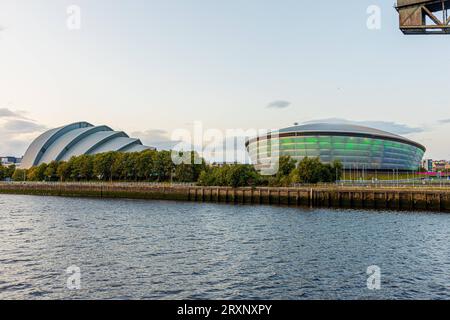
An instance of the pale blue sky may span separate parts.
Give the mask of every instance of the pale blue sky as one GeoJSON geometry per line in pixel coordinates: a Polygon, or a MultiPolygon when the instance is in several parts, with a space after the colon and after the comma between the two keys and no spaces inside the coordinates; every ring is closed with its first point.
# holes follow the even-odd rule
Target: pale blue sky
{"type": "Polygon", "coordinates": [[[39,0],[2,0],[0,6],[0,126],[0,154],[21,155],[31,139],[46,128],[82,120],[97,124],[104,124],[136,134],[150,142],[165,138],[176,128],[189,128],[193,121],[202,121],[205,128],[278,128],[301,122],[331,118],[338,118],[356,121],[384,121],[406,125],[406,136],[427,145],[429,157],[450,159],[450,124],[440,123],[449,118],[450,36],[404,36],[398,29],[398,19],[392,1],[359,0],[333,1],[179,0],[120,0],[39,0]],[[71,31],[66,28],[66,7],[73,3],[81,8],[81,31],[71,31]],[[381,31],[367,30],[367,7],[374,4],[381,7],[381,31]],[[286,101],[285,108],[267,108],[273,101],[286,101]],[[15,116],[6,116],[7,111],[15,112],[15,116]]]}

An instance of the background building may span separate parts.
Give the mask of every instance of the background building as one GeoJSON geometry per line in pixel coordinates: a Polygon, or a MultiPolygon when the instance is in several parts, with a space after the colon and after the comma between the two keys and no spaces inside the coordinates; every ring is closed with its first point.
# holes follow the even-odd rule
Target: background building
{"type": "Polygon", "coordinates": [[[21,158],[18,158],[10,156],[5,156],[7,157],[0,157],[1,164],[5,166],[13,165],[17,165],[20,164],[21,160],[21,158]]]}
{"type": "Polygon", "coordinates": [[[139,152],[145,150],[154,148],[142,145],[140,139],[130,138],[126,133],[119,131],[113,131],[109,126],[95,126],[86,122],[79,122],[50,130],[42,134],[31,143],[24,156],[21,163],[20,168],[25,169],[45,163],[49,163],[54,160],[59,161],[67,161],[72,157],[87,154],[97,154],[111,151],[130,152],[139,152]]]}
{"type": "Polygon", "coordinates": [[[439,160],[437,161],[433,161],[433,170],[431,171],[438,172],[442,172],[446,171],[448,165],[448,161],[444,160],[439,160]]]}
{"type": "Polygon", "coordinates": [[[431,159],[424,159],[422,163],[422,167],[428,172],[432,172],[433,170],[433,160],[431,159]]]}
{"type": "Polygon", "coordinates": [[[445,167],[445,171],[447,172],[450,172],[450,164],[448,161],[445,167]]]}
{"type": "Polygon", "coordinates": [[[449,173],[450,171],[450,162],[446,160],[442,160],[424,159],[422,165],[425,170],[429,173],[449,173]]]}
{"type": "Polygon", "coordinates": [[[296,126],[282,129],[267,136],[254,137],[246,141],[246,147],[252,162],[258,169],[262,169],[270,156],[288,155],[298,161],[306,157],[319,157],[323,163],[330,163],[336,160],[341,161],[346,170],[418,170],[422,164],[422,159],[426,148],[420,144],[395,134],[367,127],[352,125],[320,123],[296,126]]]}

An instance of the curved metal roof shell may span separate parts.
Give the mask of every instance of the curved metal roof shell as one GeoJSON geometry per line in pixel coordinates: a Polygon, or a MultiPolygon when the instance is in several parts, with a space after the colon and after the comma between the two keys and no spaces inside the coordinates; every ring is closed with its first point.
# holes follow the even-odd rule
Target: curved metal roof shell
{"type": "Polygon", "coordinates": [[[71,157],[86,154],[95,154],[112,151],[135,152],[154,148],[142,145],[140,139],[130,138],[125,132],[113,131],[109,126],[94,126],[87,122],[78,122],[69,125],[49,130],[41,135],[32,142],[24,156],[20,167],[26,169],[44,163],[49,163],[52,161],[68,161],[71,157]]]}

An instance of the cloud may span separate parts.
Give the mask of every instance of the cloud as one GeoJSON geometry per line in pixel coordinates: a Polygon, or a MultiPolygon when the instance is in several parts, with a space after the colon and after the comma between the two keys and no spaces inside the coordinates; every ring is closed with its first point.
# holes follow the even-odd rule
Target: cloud
{"type": "Polygon", "coordinates": [[[326,119],[315,120],[306,122],[304,124],[317,123],[330,123],[345,124],[349,124],[365,126],[393,133],[395,134],[404,135],[416,133],[421,133],[427,130],[423,127],[414,127],[404,124],[394,122],[386,121],[354,121],[345,119],[337,118],[330,118],[326,119]]]}
{"type": "Polygon", "coordinates": [[[0,118],[7,117],[17,117],[18,115],[18,114],[12,111],[7,108],[0,108],[0,118]]]}
{"type": "Polygon", "coordinates": [[[13,111],[7,108],[0,108],[0,118],[14,118],[30,120],[31,119],[28,119],[24,116],[23,116],[22,112],[17,111],[13,111]]]}
{"type": "Polygon", "coordinates": [[[11,120],[4,122],[2,129],[7,132],[18,133],[23,133],[38,132],[46,130],[48,128],[45,126],[31,121],[23,120],[11,120]]]}
{"type": "Polygon", "coordinates": [[[6,108],[0,108],[0,156],[22,156],[31,142],[41,133],[48,129],[47,126],[40,124],[28,119],[22,115],[22,112],[16,112],[6,108]]]}
{"type": "Polygon", "coordinates": [[[279,109],[283,109],[289,107],[291,104],[292,103],[287,101],[281,100],[277,100],[272,102],[267,105],[267,108],[279,109]]]}
{"type": "Polygon", "coordinates": [[[149,130],[134,132],[133,131],[132,136],[135,137],[140,138],[143,143],[148,146],[156,147],[157,149],[164,150],[169,150],[176,146],[181,141],[175,141],[171,140],[167,131],[158,129],[149,130]]]}
{"type": "Polygon", "coordinates": [[[441,124],[449,124],[450,123],[450,119],[444,119],[437,121],[441,124]]]}

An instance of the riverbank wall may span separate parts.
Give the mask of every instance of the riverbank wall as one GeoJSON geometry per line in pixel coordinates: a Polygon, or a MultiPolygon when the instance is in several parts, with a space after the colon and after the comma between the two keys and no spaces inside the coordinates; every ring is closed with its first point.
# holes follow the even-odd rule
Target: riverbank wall
{"type": "Polygon", "coordinates": [[[237,204],[258,204],[312,207],[359,208],[401,210],[415,210],[445,212],[450,212],[450,188],[417,187],[413,188],[403,187],[380,188],[370,187],[342,187],[333,185],[321,186],[286,188],[270,188],[266,187],[250,188],[206,187],[183,185],[160,185],[140,183],[47,183],[18,182],[14,183],[0,183],[0,194],[17,194],[47,196],[114,198],[191,201],[202,202],[211,202],[237,204]]]}

